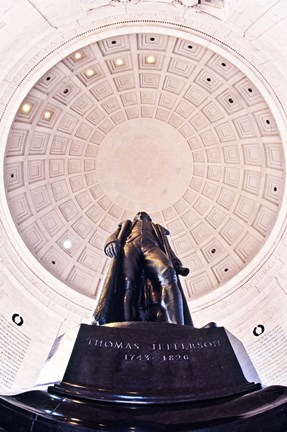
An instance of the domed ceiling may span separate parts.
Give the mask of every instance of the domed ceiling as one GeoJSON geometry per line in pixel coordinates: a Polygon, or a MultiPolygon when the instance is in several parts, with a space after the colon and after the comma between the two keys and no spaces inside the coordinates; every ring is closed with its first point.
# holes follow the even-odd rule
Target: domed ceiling
{"type": "Polygon", "coordinates": [[[206,47],[172,36],[153,34],[132,34],[105,39],[74,52],[47,72],[30,91],[19,108],[8,139],[5,162],[5,179],[8,204],[16,226],[28,248],[42,265],[68,286],[90,297],[96,296],[106,268],[107,260],[102,251],[104,241],[122,219],[132,218],[139,209],[149,212],[154,221],[168,227],[174,251],[191,270],[184,286],[188,298],[199,296],[217,288],[241,270],[257,253],[267,238],[275,222],[284,187],[284,155],[280,135],[269,107],[255,85],[232,63],[206,47]]]}

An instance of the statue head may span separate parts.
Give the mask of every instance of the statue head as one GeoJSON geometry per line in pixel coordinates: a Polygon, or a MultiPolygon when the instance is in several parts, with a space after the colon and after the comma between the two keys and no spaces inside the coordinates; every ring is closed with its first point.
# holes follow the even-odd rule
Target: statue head
{"type": "Polygon", "coordinates": [[[134,218],[134,221],[141,220],[147,221],[151,222],[152,220],[150,216],[145,212],[138,212],[134,218]]]}

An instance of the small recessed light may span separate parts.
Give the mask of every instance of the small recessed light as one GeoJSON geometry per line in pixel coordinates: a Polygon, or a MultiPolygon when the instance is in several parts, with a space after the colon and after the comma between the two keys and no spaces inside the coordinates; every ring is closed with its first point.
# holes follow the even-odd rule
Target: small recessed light
{"type": "Polygon", "coordinates": [[[124,64],[124,60],[120,58],[115,61],[115,62],[117,66],[122,66],[124,64]]]}
{"type": "Polygon", "coordinates": [[[67,239],[63,241],[63,247],[68,250],[69,249],[71,249],[73,245],[72,241],[69,239],[67,239]]]}
{"type": "Polygon", "coordinates": [[[92,77],[95,73],[96,72],[92,69],[87,69],[85,73],[87,77],[92,77]]]}
{"type": "Polygon", "coordinates": [[[21,105],[21,110],[22,112],[27,114],[28,113],[31,111],[32,107],[33,106],[29,103],[23,103],[22,107],[21,105]]]}
{"type": "Polygon", "coordinates": [[[83,56],[81,52],[76,52],[74,55],[74,59],[76,60],[80,60],[82,57],[83,56]]]}
{"type": "Polygon", "coordinates": [[[156,63],[155,62],[155,57],[151,55],[150,55],[146,58],[146,62],[150,64],[156,63]]]}
{"type": "Polygon", "coordinates": [[[44,115],[44,118],[48,120],[49,119],[51,118],[52,114],[52,112],[50,111],[45,111],[43,117],[44,115]]]}

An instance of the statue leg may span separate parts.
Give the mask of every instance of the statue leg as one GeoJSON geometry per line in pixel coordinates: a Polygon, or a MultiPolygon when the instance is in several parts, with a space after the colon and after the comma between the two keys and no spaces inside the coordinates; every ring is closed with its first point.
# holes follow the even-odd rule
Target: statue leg
{"type": "Polygon", "coordinates": [[[159,269],[159,278],[161,282],[161,305],[164,311],[166,317],[166,321],[170,323],[179,324],[184,324],[182,297],[177,284],[177,276],[175,271],[172,266],[164,266],[159,269]]]}
{"type": "Polygon", "coordinates": [[[171,262],[164,252],[159,247],[153,247],[145,251],[145,262],[152,281],[158,286],[160,286],[161,292],[161,306],[164,312],[166,322],[177,324],[184,324],[183,303],[181,294],[177,282],[177,275],[171,262]]]}
{"type": "Polygon", "coordinates": [[[124,297],[124,320],[127,321],[135,321],[137,317],[136,316],[135,302],[136,292],[136,286],[133,280],[128,279],[124,281],[124,288],[125,292],[124,297]]]}
{"type": "Polygon", "coordinates": [[[128,243],[124,246],[123,257],[123,268],[124,290],[124,321],[133,321],[137,320],[137,308],[139,292],[138,291],[138,270],[139,252],[136,244],[132,243],[128,243]]]}

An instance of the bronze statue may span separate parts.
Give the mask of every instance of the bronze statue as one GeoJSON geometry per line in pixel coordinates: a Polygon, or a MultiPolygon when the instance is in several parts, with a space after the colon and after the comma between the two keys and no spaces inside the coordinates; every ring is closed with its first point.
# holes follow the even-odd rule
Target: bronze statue
{"type": "Polygon", "coordinates": [[[167,239],[168,231],[159,224],[154,224],[147,212],[138,212],[133,221],[127,220],[120,223],[117,230],[107,239],[104,249],[106,255],[113,259],[103,284],[103,288],[96,308],[93,314],[94,323],[101,324],[123,321],[162,321],[177,324],[193,325],[186,300],[179,280],[178,275],[187,276],[190,270],[185,268],[172,250],[167,239]]]}

